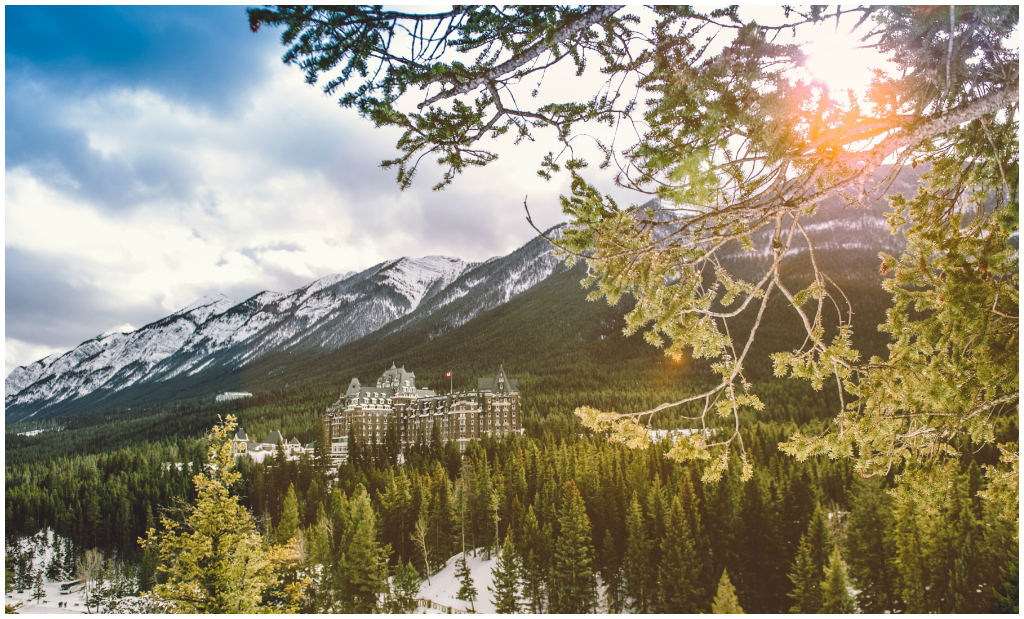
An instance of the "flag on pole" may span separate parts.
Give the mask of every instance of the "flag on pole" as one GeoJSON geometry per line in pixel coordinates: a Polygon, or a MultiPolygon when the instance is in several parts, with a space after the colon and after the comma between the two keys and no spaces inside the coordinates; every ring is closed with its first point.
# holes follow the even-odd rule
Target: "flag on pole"
{"type": "Polygon", "coordinates": [[[448,371],[450,372],[447,372],[445,376],[447,377],[451,377],[452,376],[452,372],[448,371]]]}

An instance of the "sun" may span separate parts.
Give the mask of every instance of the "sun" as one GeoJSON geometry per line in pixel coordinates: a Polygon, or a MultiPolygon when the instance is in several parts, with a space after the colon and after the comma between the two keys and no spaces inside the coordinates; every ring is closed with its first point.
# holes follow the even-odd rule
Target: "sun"
{"type": "Polygon", "coordinates": [[[814,81],[824,83],[835,96],[850,90],[860,99],[865,95],[874,75],[874,69],[883,67],[886,59],[874,49],[866,46],[860,39],[860,33],[851,33],[845,29],[823,24],[817,27],[811,38],[802,47],[808,56],[805,68],[814,81]]]}

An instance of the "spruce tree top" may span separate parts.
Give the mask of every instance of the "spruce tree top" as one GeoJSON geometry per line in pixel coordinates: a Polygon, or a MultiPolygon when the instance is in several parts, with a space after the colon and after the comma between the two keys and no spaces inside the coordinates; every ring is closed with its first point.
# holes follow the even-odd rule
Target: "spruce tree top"
{"type": "Polygon", "coordinates": [[[716,594],[712,604],[712,613],[717,614],[745,614],[740,605],[734,588],[728,576],[727,571],[723,570],[716,594]]]}

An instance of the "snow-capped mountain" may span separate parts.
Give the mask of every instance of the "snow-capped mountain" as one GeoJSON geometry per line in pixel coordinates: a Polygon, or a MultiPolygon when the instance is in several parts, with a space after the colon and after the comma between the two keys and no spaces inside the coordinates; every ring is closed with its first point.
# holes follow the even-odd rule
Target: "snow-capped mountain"
{"type": "Polygon", "coordinates": [[[44,408],[92,394],[113,393],[136,385],[158,383],[174,377],[196,375],[208,369],[238,369],[270,352],[331,351],[408,317],[414,321],[433,317],[439,332],[453,328],[510,299],[547,277],[559,263],[547,242],[538,238],[511,254],[481,263],[468,263],[455,258],[430,256],[418,259],[402,258],[378,264],[360,273],[327,276],[286,294],[265,291],[237,304],[222,295],[201,298],[186,308],[136,330],[129,325],[118,326],[62,355],[54,355],[14,370],[5,381],[5,415],[9,421],[31,418],[44,408]]]}
{"type": "MultiPolygon", "coordinates": [[[[524,246],[508,255],[491,259],[483,263],[471,265],[457,278],[428,298],[406,316],[389,324],[383,329],[383,333],[399,331],[414,325],[427,326],[430,338],[462,325],[480,314],[503,304],[547,278],[558,268],[565,268],[562,260],[554,254],[548,241],[542,237],[536,237],[524,246]]],[[[545,233],[554,239],[560,233],[561,225],[545,233]]]]}
{"type": "Polygon", "coordinates": [[[225,296],[219,295],[212,297],[203,297],[187,307],[143,328],[125,333],[118,329],[112,329],[62,355],[53,355],[35,363],[15,369],[5,382],[5,408],[20,404],[37,403],[53,403],[82,396],[108,384],[130,385],[146,377],[152,368],[181,349],[200,326],[211,318],[228,310],[232,304],[225,296]]]}

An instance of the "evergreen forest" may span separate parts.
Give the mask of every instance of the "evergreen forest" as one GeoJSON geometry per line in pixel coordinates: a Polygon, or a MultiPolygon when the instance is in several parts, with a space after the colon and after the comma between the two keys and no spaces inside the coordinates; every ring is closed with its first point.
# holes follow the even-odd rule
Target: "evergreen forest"
{"type": "MultiPolygon", "coordinates": [[[[753,384],[766,410],[744,418],[743,438],[753,478],[741,482],[741,464],[734,461],[719,483],[701,483],[706,463],[680,464],[666,458],[670,440],[635,450],[581,426],[572,410],[595,403],[624,411],[650,406],[698,386],[708,370],[693,362],[677,363],[634,337],[560,337],[552,330],[573,333],[575,322],[533,330],[549,347],[523,375],[505,357],[506,371],[519,378],[524,410],[524,436],[472,443],[464,454],[435,435],[428,444],[406,446],[401,464],[393,447],[352,444],[351,461],[332,470],[321,417],[346,380],[320,389],[321,376],[295,388],[267,390],[248,399],[219,403],[196,397],[143,408],[110,409],[35,422],[36,435],[21,435],[24,423],[8,428],[5,497],[9,582],[17,582],[26,558],[11,554],[14,539],[50,529],[65,542],[48,574],[72,577],[85,553],[96,548],[112,567],[133,575],[133,590],[150,591],[168,577],[157,551],[138,542],[197,501],[196,476],[209,470],[209,427],[231,415],[257,440],[273,429],[315,444],[314,453],[293,461],[270,456],[261,463],[239,458],[231,488],[265,542],[302,547],[284,569],[284,580],[303,591],[287,609],[314,612],[402,611],[419,584],[463,550],[489,555],[504,547],[505,578],[494,578],[500,590],[475,592],[495,600],[498,609],[540,612],[711,612],[718,599],[731,600],[746,612],[984,612],[1016,608],[1017,531],[978,495],[986,489],[983,468],[999,461],[996,447],[963,444],[961,462],[941,496],[892,497],[895,475],[862,479],[849,459],[812,458],[802,463],[777,449],[794,432],[820,433],[836,404],[835,388],[815,391],[802,382],[760,380],[753,384]],[[393,588],[405,582],[406,602],[393,588]]],[[[495,361],[469,344],[452,351],[435,339],[433,360],[422,352],[407,365],[440,384],[447,355],[459,355],[465,367],[484,366],[495,361]]],[[[500,319],[488,314],[491,334],[537,320],[536,312],[563,296],[546,292],[548,304],[535,291],[508,305],[500,319]]],[[[604,320],[614,330],[623,309],[574,301],[581,311],[575,320],[604,320]]],[[[1001,424],[997,442],[1012,441],[1019,431],[1015,418],[1001,424]]],[[[517,356],[530,346],[511,336],[505,351],[517,356]]],[[[685,425],[686,409],[660,423],[685,425]]],[[[368,378],[379,366],[347,369],[368,378]]],[[[784,321],[767,334],[786,338],[784,321]]],[[[570,272],[562,285],[578,291],[570,272]]],[[[487,334],[486,322],[467,325],[487,334]]],[[[263,603],[274,605],[275,596],[265,591],[263,603]]]]}

